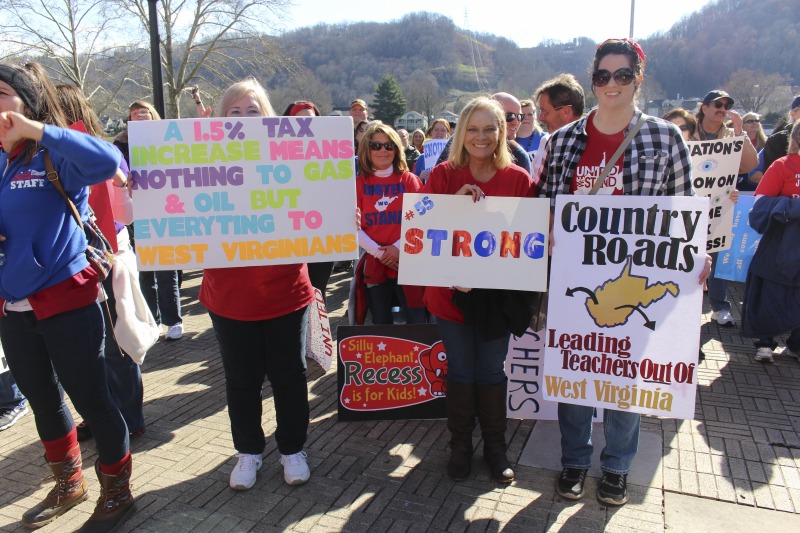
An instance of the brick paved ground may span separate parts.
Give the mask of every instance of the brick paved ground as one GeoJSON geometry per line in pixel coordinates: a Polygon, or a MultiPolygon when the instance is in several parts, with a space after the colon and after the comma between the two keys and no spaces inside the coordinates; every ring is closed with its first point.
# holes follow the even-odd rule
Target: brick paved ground
{"type": "MultiPolygon", "coordinates": [[[[186,333],[180,342],[160,342],[148,355],[144,366],[146,434],[133,443],[135,492],[139,510],[121,530],[177,532],[276,531],[328,532],[333,531],[662,531],[666,528],[664,490],[749,506],[775,510],[766,516],[800,512],[800,364],[778,358],[772,367],[753,362],[751,344],[734,330],[704,324],[701,338],[707,357],[699,370],[699,394],[695,421],[645,419],[645,426],[663,431],[663,488],[630,487],[631,502],[620,509],[607,509],[593,498],[597,480],[588,480],[588,497],[578,503],[562,501],[553,491],[557,472],[518,465],[516,482],[504,487],[491,481],[477,451],[472,478],[456,484],[445,475],[447,431],[444,421],[340,423],[336,422],[336,378],[333,369],[325,374],[312,362],[309,373],[311,420],[307,449],[313,476],[307,485],[296,487],[285,486],[274,442],[269,443],[256,487],[244,493],[228,489],[228,477],[234,463],[224,393],[224,380],[216,342],[207,316],[196,300],[200,272],[187,272],[183,293],[186,333]]],[[[0,435],[0,531],[24,531],[18,520],[50,487],[39,482],[47,474],[31,414],[0,435]]],[[[509,457],[516,462],[533,428],[533,421],[510,421],[508,431],[509,457]]],[[[72,531],[91,514],[93,502],[85,502],[42,531],[72,531]]],[[[343,318],[347,276],[339,273],[332,278],[330,303],[333,326],[343,318]]],[[[275,429],[271,392],[265,388],[264,427],[269,436],[275,429]]],[[[92,465],[96,456],[92,441],[83,447],[84,464],[92,465]]],[[[742,286],[734,285],[732,289],[738,318],[742,286]]],[[[89,479],[94,500],[98,489],[96,479],[89,479]]]]}

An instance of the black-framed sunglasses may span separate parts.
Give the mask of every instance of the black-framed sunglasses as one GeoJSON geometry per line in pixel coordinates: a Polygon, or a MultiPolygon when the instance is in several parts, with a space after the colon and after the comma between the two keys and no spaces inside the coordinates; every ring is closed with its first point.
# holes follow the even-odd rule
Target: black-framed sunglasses
{"type": "Polygon", "coordinates": [[[689,125],[683,124],[684,125],[680,125],[677,127],[681,130],[679,131],[689,131],[690,133],[691,129],[689,125]]]}
{"type": "Polygon", "coordinates": [[[635,77],[634,71],[631,68],[626,67],[618,69],[612,73],[608,70],[602,69],[595,71],[592,75],[592,82],[595,87],[603,87],[607,85],[613,77],[616,83],[621,86],[626,86],[630,84],[634,81],[635,77]]]}
{"type": "Polygon", "coordinates": [[[719,101],[721,100],[717,100],[713,102],[713,104],[716,109],[720,109],[723,108],[727,111],[731,109],[733,104],[729,101],[727,100],[724,102],[719,101]]]}
{"type": "Polygon", "coordinates": [[[505,118],[506,122],[511,122],[515,120],[519,121],[521,122],[525,116],[521,113],[517,114],[518,113],[506,113],[505,118]]]}
{"type": "Polygon", "coordinates": [[[395,151],[395,144],[392,142],[388,142],[382,143],[374,141],[369,141],[368,145],[371,151],[380,151],[382,148],[388,151],[395,151]]]}

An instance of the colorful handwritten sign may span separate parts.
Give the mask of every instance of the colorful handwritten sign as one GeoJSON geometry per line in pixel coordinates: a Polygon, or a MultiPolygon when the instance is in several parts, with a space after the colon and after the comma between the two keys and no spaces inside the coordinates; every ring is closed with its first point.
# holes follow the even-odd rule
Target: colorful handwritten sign
{"type": "Polygon", "coordinates": [[[717,278],[741,282],[745,282],[754,253],[762,236],[749,225],[749,214],[753,207],[755,200],[754,196],[742,194],[739,198],[734,210],[732,244],[730,249],[720,253],[716,263],[715,274],[717,278]]]}
{"type": "Polygon", "coordinates": [[[729,197],[732,191],[735,190],[744,141],[744,136],[715,140],[687,142],[692,162],[692,181],[695,192],[700,196],[709,197],[709,225],[706,251],[710,253],[728,249],[731,245],[731,232],[733,217],[734,203],[729,197]]]}
{"type": "Polygon", "coordinates": [[[549,231],[549,200],[544,198],[488,197],[474,203],[471,196],[419,194],[406,193],[403,197],[403,216],[401,232],[399,283],[403,284],[429,286],[512,289],[534,291],[545,291],[547,286],[547,239],[549,231]]]}
{"type": "Polygon", "coordinates": [[[164,120],[129,123],[130,160],[132,172],[137,254],[142,270],[223,267],[347,260],[357,256],[352,126],[349,117],[251,117],[241,118],[164,120]]]}
{"type": "Polygon", "coordinates": [[[702,293],[699,277],[704,267],[708,199],[695,197],[580,196],[557,196],[554,220],[554,242],[544,358],[545,398],[570,403],[677,418],[692,418],[694,414],[702,293]]]}

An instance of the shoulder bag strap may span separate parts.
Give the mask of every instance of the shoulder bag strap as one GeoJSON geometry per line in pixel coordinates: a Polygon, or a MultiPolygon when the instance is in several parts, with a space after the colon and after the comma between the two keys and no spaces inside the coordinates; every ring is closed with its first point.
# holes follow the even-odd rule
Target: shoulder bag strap
{"type": "Polygon", "coordinates": [[[595,195],[603,185],[614,164],[619,158],[630,144],[635,136],[642,127],[646,121],[646,117],[642,112],[636,124],[631,128],[621,144],[612,156],[607,162],[601,174],[588,194],[595,195]]]}
{"type": "Polygon", "coordinates": [[[52,161],[47,150],[44,150],[44,161],[48,180],[61,195],[65,200],[72,214],[72,215],[79,227],[82,227],[82,221],[76,207],[72,201],[68,196],[53,165],[52,161]]]}

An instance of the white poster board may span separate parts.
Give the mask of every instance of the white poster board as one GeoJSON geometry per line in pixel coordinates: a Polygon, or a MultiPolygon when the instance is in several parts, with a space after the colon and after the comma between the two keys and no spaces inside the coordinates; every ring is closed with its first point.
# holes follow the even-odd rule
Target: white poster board
{"type": "Polygon", "coordinates": [[[403,197],[403,216],[401,234],[399,284],[448,287],[491,288],[536,291],[545,291],[547,286],[547,241],[549,230],[549,198],[486,197],[475,203],[471,196],[406,193],[403,197]]]}
{"type": "Polygon", "coordinates": [[[696,197],[582,196],[561,195],[556,200],[551,278],[545,345],[545,398],[571,403],[676,418],[693,419],[697,378],[696,371],[700,334],[700,321],[703,293],[699,278],[704,266],[708,199],[696,197]]]}
{"type": "Polygon", "coordinates": [[[424,142],[423,146],[425,162],[425,169],[431,169],[436,165],[438,160],[448,141],[447,139],[429,139],[424,142]]]}
{"type": "Polygon", "coordinates": [[[314,301],[310,304],[306,334],[306,358],[310,358],[317,362],[325,371],[329,370],[331,366],[333,358],[334,346],[329,320],[324,299],[322,293],[319,289],[314,288],[314,301]]]}
{"type": "Polygon", "coordinates": [[[157,270],[285,264],[353,259],[357,257],[355,176],[352,125],[350,117],[251,117],[239,118],[140,121],[128,123],[137,254],[140,270],[157,270]]]}
{"type": "Polygon", "coordinates": [[[744,141],[744,135],[717,140],[697,141],[687,142],[692,162],[692,184],[697,195],[709,197],[709,225],[706,251],[710,253],[731,248],[734,203],[729,197],[732,191],[735,190],[744,141]]]}

